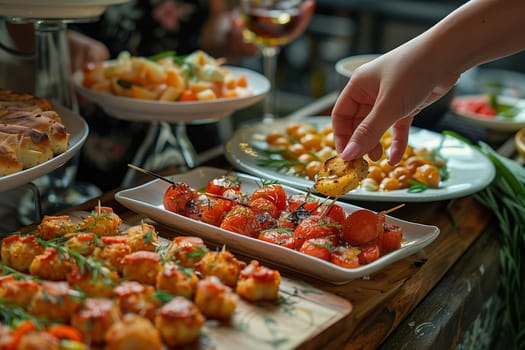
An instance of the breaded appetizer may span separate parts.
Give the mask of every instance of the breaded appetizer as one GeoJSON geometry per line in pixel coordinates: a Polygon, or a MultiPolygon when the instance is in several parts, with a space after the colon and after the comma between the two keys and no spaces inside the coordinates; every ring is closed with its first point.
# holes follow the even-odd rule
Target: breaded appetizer
{"type": "Polygon", "coordinates": [[[116,322],[120,320],[120,311],[114,300],[106,298],[88,298],[83,301],[81,306],[78,310],[74,312],[71,318],[71,325],[80,331],[87,343],[99,344],[104,342],[105,338],[104,337],[107,330],[116,322]]]}
{"type": "Polygon", "coordinates": [[[366,178],[368,171],[368,163],[365,159],[361,158],[350,161],[344,161],[339,155],[327,159],[317,173],[315,179],[314,188],[320,193],[329,197],[338,197],[358,187],[361,181],[366,178]]]}
{"type": "Polygon", "coordinates": [[[79,306],[79,293],[69,288],[68,282],[42,282],[41,287],[31,300],[29,311],[34,315],[38,317],[42,317],[52,321],[63,322],[68,322],[71,316],[79,306]]]}
{"type": "Polygon", "coordinates": [[[31,235],[12,235],[1,240],[1,255],[3,264],[16,270],[22,272],[27,271],[35,257],[43,253],[45,249],[37,240],[35,236],[31,235]]]}
{"type": "Polygon", "coordinates": [[[158,234],[154,226],[149,224],[143,223],[142,224],[130,227],[125,231],[126,243],[130,247],[132,252],[139,251],[155,251],[158,244],[158,234]]]}
{"type": "Polygon", "coordinates": [[[225,321],[230,319],[237,306],[237,296],[231,289],[231,288],[222,283],[216,276],[208,276],[198,283],[195,295],[195,303],[201,311],[207,318],[225,321]]]}
{"type": "Polygon", "coordinates": [[[193,343],[198,339],[200,332],[206,320],[197,306],[191,301],[183,297],[176,297],[161,307],[155,319],[155,326],[159,331],[164,342],[171,347],[193,343]]]}
{"type": "Polygon", "coordinates": [[[177,266],[172,260],[163,265],[156,278],[156,289],[162,291],[166,292],[172,295],[185,297],[189,299],[192,299],[199,279],[198,278],[194,271],[187,268],[177,266]]]}
{"type": "Polygon", "coordinates": [[[161,270],[161,265],[160,261],[161,257],[159,253],[147,251],[137,251],[127,255],[122,259],[123,267],[123,277],[127,279],[137,281],[144,284],[155,285],[158,272],[161,270]]]}
{"type": "Polygon", "coordinates": [[[108,330],[105,335],[106,346],[105,350],[162,350],[163,347],[159,331],[155,328],[151,321],[144,317],[134,314],[125,314],[121,320],[113,324],[108,330]]]}
{"type": "Polygon", "coordinates": [[[93,212],[82,221],[79,225],[79,230],[81,231],[94,233],[99,236],[112,236],[117,234],[122,223],[121,219],[118,215],[114,213],[112,208],[108,207],[103,207],[99,205],[94,208],[93,212]]]}
{"type": "Polygon", "coordinates": [[[173,260],[180,266],[192,268],[195,264],[201,260],[204,255],[208,252],[208,249],[201,238],[192,236],[176,236],[170,243],[167,249],[166,256],[167,260],[173,260]]]}
{"type": "Polygon", "coordinates": [[[252,302],[261,301],[274,301],[278,299],[279,287],[281,279],[279,271],[270,269],[264,266],[260,265],[258,261],[252,260],[241,272],[236,288],[236,293],[244,299],[252,302]]]}
{"type": "Polygon", "coordinates": [[[77,225],[74,224],[70,216],[49,216],[45,215],[37,227],[37,236],[45,240],[49,240],[55,238],[64,236],[67,234],[77,231],[77,225]]]}
{"type": "Polygon", "coordinates": [[[203,277],[211,276],[212,275],[218,277],[226,286],[234,287],[237,281],[240,271],[245,267],[245,263],[236,259],[232,253],[224,249],[219,252],[207,252],[202,259],[195,265],[195,269],[201,273],[203,277]]]}

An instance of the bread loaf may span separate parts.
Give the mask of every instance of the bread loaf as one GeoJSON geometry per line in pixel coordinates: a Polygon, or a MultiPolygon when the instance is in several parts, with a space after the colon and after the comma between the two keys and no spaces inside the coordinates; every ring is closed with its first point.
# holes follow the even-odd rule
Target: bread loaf
{"type": "Polygon", "coordinates": [[[0,142],[2,142],[13,149],[16,154],[18,161],[22,163],[24,168],[30,168],[46,161],[52,158],[54,154],[52,148],[50,140],[47,134],[38,130],[29,127],[18,125],[12,125],[0,124],[0,142]],[[12,138],[13,134],[16,138],[12,138]]]}
{"type": "Polygon", "coordinates": [[[70,136],[66,129],[59,114],[54,110],[54,106],[50,100],[28,94],[0,88],[0,176],[12,174],[38,165],[67,150],[70,136]]]}
{"type": "Polygon", "coordinates": [[[48,134],[50,139],[52,148],[54,154],[59,154],[65,152],[68,146],[69,135],[66,130],[65,126],[60,122],[59,123],[60,118],[57,113],[53,111],[49,112],[43,112],[39,113],[23,111],[14,111],[0,117],[0,124],[19,125],[29,127],[48,134]]]}

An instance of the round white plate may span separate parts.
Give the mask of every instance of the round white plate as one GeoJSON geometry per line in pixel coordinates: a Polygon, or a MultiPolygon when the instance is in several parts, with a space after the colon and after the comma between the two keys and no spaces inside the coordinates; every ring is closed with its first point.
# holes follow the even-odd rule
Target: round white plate
{"type": "MultiPolygon", "coordinates": [[[[341,267],[329,262],[308,255],[301,252],[240,234],[234,233],[215,226],[191,219],[166,210],[163,205],[164,194],[169,184],[162,180],[154,180],[140,186],[120,191],[115,195],[115,199],[122,204],[132,210],[145,215],[158,222],[182,232],[194,234],[217,244],[224,244],[228,248],[261,261],[279,265],[294,271],[336,284],[345,283],[357,278],[372,274],[394,262],[411,255],[422,249],[436,239],[440,232],[438,227],[410,222],[387,216],[387,223],[398,225],[403,229],[404,241],[401,248],[385,255],[370,264],[351,269],[341,267]]],[[[196,189],[205,188],[207,183],[213,178],[230,172],[220,169],[208,167],[198,167],[186,173],[170,176],[171,180],[186,183],[196,189]]],[[[246,174],[233,173],[241,179],[243,193],[250,193],[260,186],[260,179],[246,174]]],[[[342,206],[347,214],[361,208],[347,203],[337,203],[342,206]]],[[[283,186],[288,195],[300,193],[305,193],[287,186],[283,186]]]]}
{"type": "Polygon", "coordinates": [[[70,110],[60,106],[55,105],[55,109],[62,119],[63,123],[70,134],[69,145],[68,149],[63,153],[54,157],[47,161],[31,168],[12,174],[6,176],[0,177],[0,192],[11,190],[27,183],[54,170],[62,165],[76,154],[80,150],[86,139],[89,131],[88,126],[84,119],[70,110]]]}
{"type": "MultiPolygon", "coordinates": [[[[452,137],[446,137],[441,148],[441,155],[447,160],[447,168],[450,174],[449,178],[441,183],[438,189],[428,189],[419,193],[410,193],[406,189],[383,192],[383,191],[374,192],[361,189],[354,190],[340,197],[343,200],[355,200],[381,202],[426,202],[442,200],[465,196],[485,188],[493,179],[495,175],[495,169],[492,163],[486,157],[470,146],[452,137]]],[[[263,156],[255,150],[268,148],[265,138],[269,131],[284,131],[286,125],[291,121],[283,119],[270,123],[259,123],[237,130],[226,146],[226,158],[237,168],[259,177],[273,179],[287,185],[305,190],[313,187],[313,181],[293,175],[285,174],[258,164],[263,156]]],[[[436,149],[440,145],[443,135],[423,129],[411,127],[408,143],[414,147],[423,147],[429,149],[436,149]]],[[[330,123],[330,117],[309,117],[295,121],[309,123],[319,128],[330,123]]]]}
{"type": "Polygon", "coordinates": [[[103,13],[107,6],[123,3],[130,0],[0,0],[0,14],[6,16],[33,19],[71,19],[94,18],[98,17],[103,13]]]}
{"type": "Polygon", "coordinates": [[[132,121],[144,122],[153,121],[182,122],[198,122],[215,121],[228,116],[237,110],[251,106],[261,100],[269,91],[270,83],[263,75],[248,69],[237,67],[225,66],[236,77],[245,75],[248,82],[248,87],[253,93],[252,95],[238,98],[222,98],[211,101],[181,102],[166,102],[137,99],[96,92],[86,88],[82,84],[83,74],[80,70],[73,74],[73,83],[78,92],[99,105],[109,114],[117,118],[132,121]]]}
{"type": "Polygon", "coordinates": [[[476,124],[489,130],[507,132],[513,132],[525,127],[525,99],[521,99],[509,96],[499,96],[497,99],[503,103],[513,105],[522,110],[514,118],[509,118],[501,116],[490,117],[474,114],[475,113],[470,114],[459,112],[454,106],[454,102],[473,98],[477,98],[483,95],[462,95],[454,98],[450,107],[451,112],[458,117],[470,123],[476,124]]]}

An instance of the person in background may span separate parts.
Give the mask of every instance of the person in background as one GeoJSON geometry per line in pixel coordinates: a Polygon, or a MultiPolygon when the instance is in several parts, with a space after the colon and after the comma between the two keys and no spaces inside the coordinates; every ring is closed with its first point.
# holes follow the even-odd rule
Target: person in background
{"type": "MultiPolygon", "coordinates": [[[[167,51],[174,51],[178,55],[186,55],[198,49],[202,49],[214,57],[225,57],[227,63],[232,64],[244,57],[256,55],[257,51],[255,45],[243,43],[241,27],[235,24],[238,17],[235,9],[236,1],[226,0],[133,0],[123,4],[109,7],[97,22],[73,25],[70,27],[108,46],[111,58],[115,58],[119,53],[126,51],[135,56],[148,56],[167,51]]],[[[128,169],[127,164],[131,162],[149,127],[148,123],[130,122],[109,116],[94,104],[83,104],[82,115],[90,124],[90,136],[83,147],[78,175],[79,179],[95,184],[104,191],[119,186],[128,169]]],[[[228,129],[230,125],[219,125],[230,122],[222,119],[222,122],[188,127],[188,134],[198,153],[221,143],[221,129],[228,129]]],[[[168,162],[176,162],[167,148],[163,158],[168,162]]]]}
{"type": "Polygon", "coordinates": [[[389,158],[390,165],[400,161],[408,141],[409,128],[415,115],[425,107],[437,100],[453,87],[462,73],[475,66],[514,54],[525,49],[525,37],[523,33],[525,26],[525,0],[470,0],[425,32],[413,39],[357,69],[339,96],[332,112],[332,123],[336,148],[344,160],[351,160],[367,154],[375,161],[383,155],[379,139],[390,126],[394,137],[389,158]]]}

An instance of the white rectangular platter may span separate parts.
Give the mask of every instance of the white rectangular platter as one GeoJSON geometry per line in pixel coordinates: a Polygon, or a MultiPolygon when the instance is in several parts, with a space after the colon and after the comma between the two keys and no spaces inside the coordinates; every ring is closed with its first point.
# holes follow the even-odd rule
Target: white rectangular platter
{"type": "MultiPolygon", "coordinates": [[[[439,229],[433,226],[410,222],[387,216],[387,223],[398,225],[404,230],[404,241],[400,249],[387,254],[372,263],[354,269],[344,268],[323,260],[283,247],[229,231],[179,215],[164,209],[163,202],[164,193],[170,184],[161,180],[154,180],[140,186],[120,191],[115,196],[116,200],[133,211],[143,214],[156,221],[171,228],[184,235],[195,235],[216,244],[225,244],[227,248],[253,258],[292,270],[302,274],[335,284],[340,284],[369,275],[396,261],[404,258],[417,252],[432,242],[439,235],[439,229]]],[[[226,170],[208,167],[200,167],[183,174],[179,174],[169,177],[172,181],[184,182],[198,190],[204,188],[211,179],[228,173],[226,170]]],[[[253,176],[235,172],[242,182],[242,193],[252,193],[259,185],[262,179],[253,176]]],[[[361,208],[347,203],[339,202],[347,214],[361,208]]],[[[283,185],[288,195],[303,193],[303,191],[283,185]]]]}

